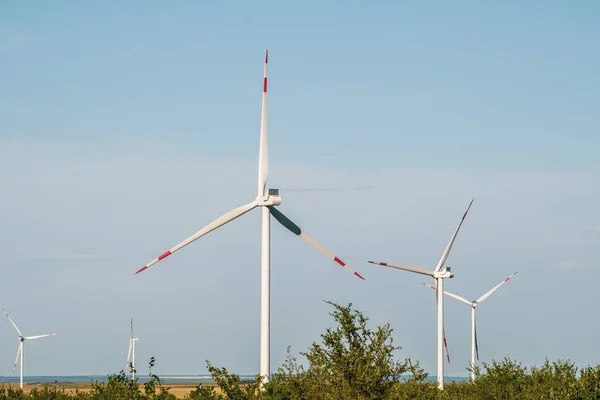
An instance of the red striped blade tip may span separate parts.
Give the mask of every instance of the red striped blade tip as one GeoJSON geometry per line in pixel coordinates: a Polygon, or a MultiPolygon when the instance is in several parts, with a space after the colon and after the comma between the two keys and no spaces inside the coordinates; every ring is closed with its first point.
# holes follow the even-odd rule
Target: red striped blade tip
{"type": "Polygon", "coordinates": [[[468,213],[473,202],[474,202],[474,198],[473,198],[470,203],[467,209],[462,218],[462,220],[464,220],[468,213]]]}
{"type": "Polygon", "coordinates": [[[368,263],[370,263],[378,265],[387,266],[387,263],[383,262],[368,261],[368,263]]]}
{"type": "MultiPolygon", "coordinates": [[[[336,256],[335,258],[334,256],[334,261],[343,267],[347,267],[345,263],[340,259],[336,256]]],[[[354,274],[363,280],[365,280],[361,275],[354,271],[350,271],[354,274]]]]}
{"type": "Polygon", "coordinates": [[[518,273],[516,272],[510,276],[506,278],[505,278],[504,282],[506,282],[516,275],[518,273]]]}
{"type": "Polygon", "coordinates": [[[268,49],[266,49],[265,59],[265,63],[268,63],[268,49]]]}
{"type": "Polygon", "coordinates": [[[149,267],[146,266],[144,266],[138,270],[135,274],[137,274],[143,271],[149,267]]]}
{"type": "Polygon", "coordinates": [[[334,261],[339,264],[343,267],[347,265],[342,261],[342,260],[337,257],[334,257],[334,261]]]}

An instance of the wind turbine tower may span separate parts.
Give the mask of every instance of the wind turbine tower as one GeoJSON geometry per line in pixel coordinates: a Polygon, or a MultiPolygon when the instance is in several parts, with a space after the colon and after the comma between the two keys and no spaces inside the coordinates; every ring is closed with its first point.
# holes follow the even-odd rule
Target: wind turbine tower
{"type": "Polygon", "coordinates": [[[296,224],[275,207],[282,204],[278,189],[267,189],[268,165],[267,120],[267,96],[268,82],[267,78],[268,54],[268,49],[265,54],[264,73],[262,85],[262,106],[258,172],[257,195],[253,201],[230,211],[209,224],[196,233],[162,254],[138,270],[136,274],[141,272],[203,236],[248,212],[258,207],[262,208],[261,271],[261,292],[260,375],[264,378],[263,382],[268,382],[270,374],[270,219],[271,215],[281,224],[290,231],[304,240],[325,254],[339,265],[345,268],[361,279],[365,279],[350,268],[339,258],[313,239],[296,224]]]}
{"type": "Polygon", "coordinates": [[[18,334],[19,342],[17,354],[13,368],[13,373],[15,369],[20,357],[20,388],[23,389],[23,384],[24,362],[24,344],[26,340],[32,340],[41,338],[46,337],[55,336],[57,333],[52,333],[48,334],[33,336],[24,336],[6,311],[2,309],[6,316],[9,320],[16,330],[18,334]]]}
{"type": "Polygon", "coordinates": [[[140,340],[138,338],[134,337],[133,324],[132,319],[131,317],[130,326],[131,326],[130,331],[129,350],[126,365],[127,368],[131,368],[131,379],[135,381],[135,342],[140,340]],[[130,358],[131,360],[131,366],[130,365],[130,358]]]}
{"type": "Polygon", "coordinates": [[[444,359],[443,361],[445,337],[444,332],[444,280],[450,278],[454,278],[454,273],[450,267],[446,267],[445,264],[462,224],[468,213],[474,200],[473,198],[470,203],[449,242],[442,256],[435,269],[432,271],[422,267],[404,266],[395,265],[384,262],[379,262],[369,261],[369,263],[425,275],[430,276],[434,279],[435,285],[439,289],[436,296],[437,302],[437,373],[438,387],[443,390],[444,384],[444,359]]]}

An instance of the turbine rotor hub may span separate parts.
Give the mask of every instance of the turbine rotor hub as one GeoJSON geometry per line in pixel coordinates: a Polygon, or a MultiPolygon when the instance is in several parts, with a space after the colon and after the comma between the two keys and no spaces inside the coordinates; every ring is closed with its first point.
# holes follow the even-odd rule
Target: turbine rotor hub
{"type": "Polygon", "coordinates": [[[258,206],[273,206],[280,205],[281,203],[281,199],[279,195],[279,189],[274,189],[270,188],[267,190],[267,194],[262,196],[258,196],[256,200],[258,204],[258,206]]]}
{"type": "Polygon", "coordinates": [[[440,270],[441,271],[435,272],[434,273],[434,278],[443,278],[441,279],[448,278],[452,278],[454,277],[454,273],[451,269],[450,267],[445,267],[440,270]]]}

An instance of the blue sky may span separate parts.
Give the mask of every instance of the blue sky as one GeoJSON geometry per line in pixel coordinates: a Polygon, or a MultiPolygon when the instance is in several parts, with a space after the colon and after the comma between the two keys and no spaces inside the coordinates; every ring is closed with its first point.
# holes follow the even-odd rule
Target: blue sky
{"type": "MultiPolygon", "coordinates": [[[[482,361],[509,356],[529,365],[567,357],[582,365],[598,362],[588,350],[595,346],[594,283],[600,276],[600,217],[596,208],[600,189],[598,176],[600,60],[597,50],[599,5],[593,1],[563,2],[384,2],[218,3],[182,1],[172,5],[156,1],[54,4],[33,1],[0,5],[0,175],[4,212],[0,215],[2,251],[5,257],[1,301],[25,334],[58,331],[58,337],[28,343],[26,374],[46,375],[115,372],[125,363],[129,316],[137,322],[139,372],[145,373],[145,359],[156,356],[158,373],[205,373],[204,359],[244,374],[258,371],[260,219],[258,211],[245,216],[136,277],[137,268],[228,210],[253,200],[256,183],[263,49],[270,48],[269,126],[270,186],[282,188],[282,211],[368,279],[362,283],[277,225],[272,232],[272,366],[281,364],[288,344],[294,352],[305,350],[330,323],[323,299],[352,303],[379,324],[390,321],[403,357],[417,358],[428,371],[435,372],[435,301],[418,276],[367,265],[367,259],[434,267],[470,198],[477,198],[448,262],[457,273],[447,289],[474,299],[516,270],[520,273],[482,305],[477,318],[482,361]]],[[[447,369],[448,375],[462,375],[470,354],[469,309],[448,299],[446,326],[453,362],[447,369]]],[[[0,375],[10,374],[18,342],[7,320],[0,332],[0,375]]]]}

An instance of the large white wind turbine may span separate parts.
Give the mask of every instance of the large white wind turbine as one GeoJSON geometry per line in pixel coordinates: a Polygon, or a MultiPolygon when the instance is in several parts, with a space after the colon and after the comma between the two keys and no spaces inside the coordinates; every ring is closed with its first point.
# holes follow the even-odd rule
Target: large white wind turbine
{"type": "Polygon", "coordinates": [[[444,328],[444,300],[443,295],[444,279],[449,278],[453,278],[454,274],[449,267],[444,266],[462,224],[474,200],[473,198],[469,205],[457,227],[440,260],[433,272],[423,267],[401,266],[395,265],[383,262],[379,262],[369,261],[369,263],[375,264],[407,271],[430,276],[434,279],[436,286],[442,289],[437,294],[437,317],[438,321],[437,338],[437,373],[438,387],[443,390],[444,380],[444,362],[443,358],[445,341],[444,328]]]}
{"type": "Polygon", "coordinates": [[[20,388],[23,389],[23,381],[24,359],[24,344],[25,340],[31,340],[46,337],[53,336],[57,333],[45,334],[46,335],[29,336],[27,337],[22,335],[22,334],[7,312],[3,308],[2,310],[6,316],[12,324],[16,330],[18,334],[19,340],[20,341],[18,347],[17,356],[15,362],[13,366],[13,373],[15,369],[20,356],[20,388]]]}
{"type": "MultiPolygon", "coordinates": [[[[470,306],[472,311],[471,313],[472,325],[471,366],[471,379],[475,381],[475,373],[476,359],[479,360],[478,346],[476,324],[476,307],[500,287],[518,273],[516,272],[506,278],[499,284],[483,295],[476,300],[472,301],[469,301],[462,297],[446,291],[443,293],[470,306]]],[[[422,284],[435,290],[436,290],[436,287],[422,282],[422,284]]]]}
{"type": "Polygon", "coordinates": [[[268,49],[265,56],[263,87],[261,128],[259,156],[257,197],[254,201],[230,211],[209,224],[196,233],[159,256],[138,270],[136,274],[140,272],[210,232],[252,210],[257,207],[262,207],[262,234],[261,257],[261,333],[260,356],[260,373],[264,378],[264,382],[269,381],[270,371],[270,220],[269,216],[271,215],[286,228],[306,241],[327,255],[334,261],[360,278],[365,279],[350,268],[340,259],[309,236],[297,225],[274,207],[280,205],[281,201],[278,189],[266,189],[268,169],[267,123],[266,116],[267,82],[268,49]]]}
{"type": "Polygon", "coordinates": [[[131,318],[131,325],[129,345],[129,350],[127,359],[126,363],[126,367],[129,368],[130,366],[130,358],[131,360],[131,379],[134,380],[135,378],[135,342],[140,340],[138,338],[134,337],[133,328],[133,323],[131,318]]]}

